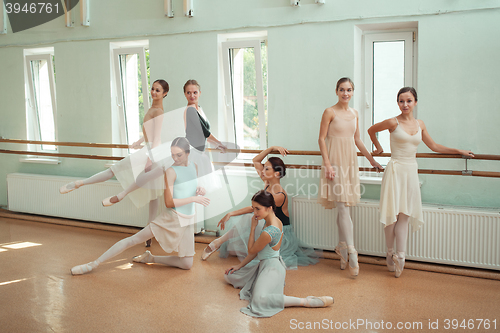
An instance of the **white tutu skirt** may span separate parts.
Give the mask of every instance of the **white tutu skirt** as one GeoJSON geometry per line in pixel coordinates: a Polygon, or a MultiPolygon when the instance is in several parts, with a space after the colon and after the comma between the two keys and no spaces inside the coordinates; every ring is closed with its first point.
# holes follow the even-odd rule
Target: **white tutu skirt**
{"type": "Polygon", "coordinates": [[[402,213],[409,216],[409,222],[414,232],[421,228],[424,223],[422,209],[421,196],[418,175],[418,166],[416,162],[406,162],[391,159],[385,169],[381,187],[380,204],[380,222],[387,226],[397,221],[397,214],[402,213]]]}
{"type": "Polygon", "coordinates": [[[188,216],[178,212],[173,209],[167,208],[163,206],[160,214],[150,223],[150,227],[154,236],[164,251],[168,253],[177,252],[179,257],[194,256],[195,252],[194,229],[194,216],[188,216]],[[180,220],[182,221],[185,226],[182,226],[180,220]],[[190,222],[185,222],[189,220],[193,220],[190,222]]]}

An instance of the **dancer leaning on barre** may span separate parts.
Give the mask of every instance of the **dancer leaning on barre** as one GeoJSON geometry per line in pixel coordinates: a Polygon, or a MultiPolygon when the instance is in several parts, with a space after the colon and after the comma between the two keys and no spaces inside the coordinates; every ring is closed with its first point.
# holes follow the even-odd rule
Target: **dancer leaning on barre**
{"type": "Polygon", "coordinates": [[[154,148],[158,147],[161,143],[161,129],[163,117],[163,98],[166,97],[169,90],[169,86],[167,82],[161,79],[155,81],[151,87],[152,105],[144,117],[143,124],[143,137],[129,147],[137,150],[144,141],[145,145],[141,150],[130,155],[115,164],[108,169],[83,180],[79,180],[65,185],[60,188],[60,194],[66,194],[83,186],[103,182],[108,180],[115,176],[125,190],[116,196],[111,197],[103,200],[103,206],[109,206],[122,200],[131,191],[140,188],[136,183],[136,176],[133,171],[142,170],[148,174],[156,169],[156,177],[146,180],[143,185],[151,181],[155,182],[149,186],[142,188],[131,195],[130,198],[137,207],[141,207],[149,203],[149,217],[148,222],[154,219],[158,213],[159,201],[158,197],[163,194],[163,180],[161,176],[163,172],[163,168],[155,168],[155,164],[151,162],[149,151],[154,148]]]}
{"type": "MultiPolygon", "coordinates": [[[[264,150],[253,159],[254,167],[264,183],[265,189],[268,193],[272,194],[277,205],[276,212],[276,216],[280,219],[283,226],[283,240],[281,248],[281,255],[288,269],[296,269],[298,265],[303,266],[318,263],[318,256],[313,249],[301,247],[290,223],[288,204],[288,195],[280,183],[280,179],[286,175],[286,166],[279,157],[270,157],[263,165],[262,162],[273,150],[279,151],[284,157],[288,152],[285,148],[277,146],[273,146],[264,150]]],[[[248,245],[247,243],[249,235],[253,208],[250,206],[238,210],[227,213],[220,221],[218,225],[223,231],[226,227],[230,230],[222,236],[212,242],[207,246],[202,254],[202,259],[206,260],[211,254],[220,249],[220,257],[227,257],[229,254],[236,255],[242,260],[248,255],[248,245]]],[[[262,229],[263,221],[261,221],[257,227],[258,232],[262,229]]]]}
{"type": "Polygon", "coordinates": [[[225,280],[236,288],[243,288],[240,292],[240,299],[249,300],[249,306],[239,309],[243,313],[253,317],[270,317],[281,311],[286,307],[296,306],[309,307],[325,307],[333,304],[333,298],[328,296],[322,297],[315,297],[299,298],[284,295],[284,290],[286,271],[285,265],[280,255],[283,234],[281,221],[275,214],[276,206],[273,195],[265,190],[261,190],[252,197],[252,205],[253,215],[248,243],[248,255],[241,263],[226,270],[225,275],[225,280]],[[256,232],[257,225],[262,218],[266,222],[260,232],[256,232]],[[258,265],[247,265],[256,258],[258,259],[258,265]]]}
{"type": "Polygon", "coordinates": [[[144,228],[133,236],[123,239],[115,244],[96,260],[89,263],[73,267],[70,272],[74,275],[86,274],[96,268],[99,264],[116,256],[131,247],[154,237],[166,253],[177,252],[178,256],[156,256],[147,251],[143,254],[133,258],[133,262],[148,263],[156,263],[186,269],[191,269],[193,262],[193,257],[195,253],[194,244],[194,226],[193,228],[195,209],[194,204],[198,203],[208,207],[209,199],[204,197],[205,190],[197,185],[197,166],[188,160],[190,148],[187,138],[180,137],[173,140],[171,147],[171,153],[175,163],[167,169],[164,175],[165,188],[164,192],[165,204],[167,208],[144,228]]]}
{"type": "Polygon", "coordinates": [[[385,120],[372,126],[368,130],[370,137],[376,148],[374,154],[382,153],[383,149],[377,138],[376,133],[386,130],[390,132],[391,159],[387,165],[383,177],[380,198],[380,222],[384,224],[385,237],[388,250],[386,260],[389,271],[395,271],[395,276],[399,277],[403,270],[405,262],[405,256],[408,234],[408,224],[411,224],[414,232],[418,230],[424,223],[423,219],[420,190],[418,176],[418,166],[416,160],[416,154],[419,143],[423,141],[432,151],[445,154],[461,154],[467,157],[474,157],[472,151],[451,148],[435,143],[429,134],[423,121],[415,119],[413,113],[414,108],[417,104],[417,93],[413,87],[404,87],[397,93],[397,103],[402,113],[396,117],[385,120]],[[394,242],[395,240],[397,253],[393,253],[394,242]]]}
{"type": "Polygon", "coordinates": [[[338,208],[337,222],[339,237],[339,243],[334,250],[340,257],[342,271],[346,266],[348,261],[351,275],[358,276],[359,270],[357,252],[354,247],[353,226],[348,207],[353,206],[360,200],[360,191],[359,172],[356,147],[369,161],[372,166],[378,169],[382,169],[381,165],[377,163],[365,147],[360,138],[358,112],[348,106],[353,95],[354,85],[351,79],[345,77],[338,80],[335,91],[338,98],[338,102],[324,111],[321,122],[318,142],[323,160],[321,172],[318,202],[327,209],[338,208]]]}

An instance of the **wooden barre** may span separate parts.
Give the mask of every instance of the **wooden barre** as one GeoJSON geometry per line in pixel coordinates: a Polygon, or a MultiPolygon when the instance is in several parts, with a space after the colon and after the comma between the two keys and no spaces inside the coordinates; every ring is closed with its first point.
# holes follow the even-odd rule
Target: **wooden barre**
{"type": "MultiPolygon", "coordinates": [[[[94,148],[113,148],[128,149],[130,146],[123,144],[113,144],[93,143],[71,142],[38,141],[34,140],[30,140],[8,139],[0,138],[0,143],[34,144],[38,144],[75,147],[94,148]]],[[[421,153],[416,153],[417,158],[465,158],[458,154],[421,153]]],[[[321,156],[320,151],[294,150],[289,150],[288,155],[317,156],[321,156]]],[[[500,155],[484,154],[475,154],[475,158],[468,158],[466,159],[483,160],[500,160],[500,155]]],[[[248,149],[228,149],[227,152],[240,153],[259,154],[262,150],[248,149]]],[[[391,153],[383,153],[376,155],[371,155],[378,157],[391,157],[391,153]]],[[[219,149],[207,148],[208,151],[214,151],[219,152],[219,149]]],[[[279,151],[272,151],[271,154],[279,154],[279,151]]],[[[357,156],[364,156],[359,152],[357,152],[357,156]]],[[[97,156],[95,155],[80,155],[83,156],[97,156]]],[[[63,157],[70,157],[68,156],[57,155],[63,157]]],[[[31,156],[36,154],[30,153],[31,156]]],[[[114,160],[116,158],[109,158],[114,160]]]]}

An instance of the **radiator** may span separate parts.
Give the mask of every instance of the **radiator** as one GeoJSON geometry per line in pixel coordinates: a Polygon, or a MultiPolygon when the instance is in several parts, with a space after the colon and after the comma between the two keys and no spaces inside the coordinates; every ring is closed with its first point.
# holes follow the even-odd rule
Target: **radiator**
{"type": "MultiPolygon", "coordinates": [[[[406,257],[410,260],[453,265],[500,270],[500,214],[498,210],[455,207],[443,207],[431,205],[424,205],[423,210],[425,224],[419,231],[412,233],[410,228],[406,257]]],[[[336,221],[336,209],[329,210],[324,208],[313,199],[294,197],[292,201],[292,223],[297,236],[301,242],[315,248],[333,251],[338,242],[338,231],[336,221]]],[[[363,200],[356,207],[349,207],[354,226],[354,239],[357,251],[361,254],[386,257],[386,249],[383,225],[379,220],[378,201],[370,200],[363,200]]]]}
{"type": "MultiPolygon", "coordinates": [[[[63,195],[59,193],[59,188],[65,184],[82,178],[32,174],[13,173],[7,175],[8,207],[10,211],[90,221],[129,226],[144,227],[148,221],[148,205],[138,209],[127,197],[121,202],[110,207],[103,207],[101,203],[103,199],[121,192],[122,188],[118,181],[112,180],[101,183],[84,186],[74,191],[63,195]]],[[[197,217],[200,222],[195,225],[195,232],[199,233],[204,225],[203,220],[203,208],[197,213],[197,217]]]]}

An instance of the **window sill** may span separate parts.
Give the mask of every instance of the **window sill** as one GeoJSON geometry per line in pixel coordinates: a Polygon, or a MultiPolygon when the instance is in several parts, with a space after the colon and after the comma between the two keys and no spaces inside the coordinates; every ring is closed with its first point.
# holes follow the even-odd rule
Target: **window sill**
{"type": "Polygon", "coordinates": [[[26,158],[20,158],[19,161],[23,163],[30,163],[45,164],[56,165],[61,163],[60,159],[56,158],[48,158],[28,157],[26,158]]]}

